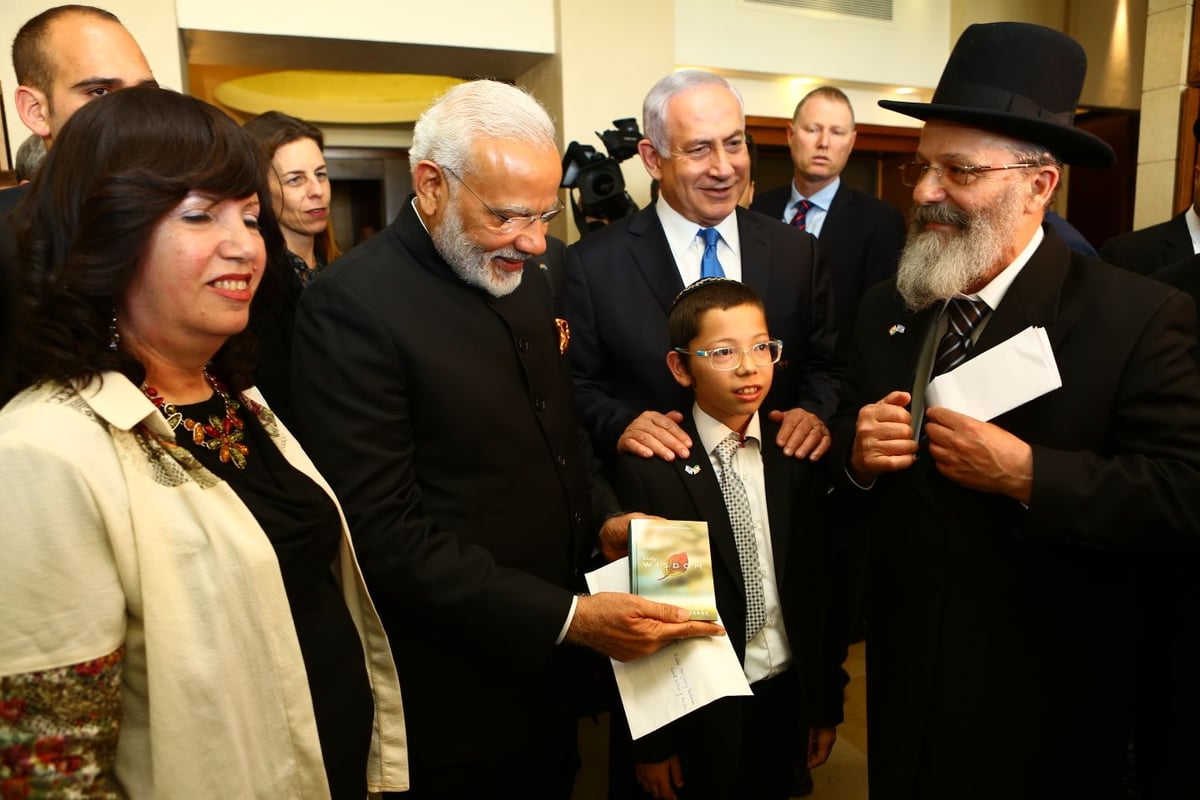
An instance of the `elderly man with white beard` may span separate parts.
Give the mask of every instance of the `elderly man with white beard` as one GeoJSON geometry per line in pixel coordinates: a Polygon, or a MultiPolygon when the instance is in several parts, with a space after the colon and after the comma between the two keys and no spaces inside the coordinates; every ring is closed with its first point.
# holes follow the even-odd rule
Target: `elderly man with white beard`
{"type": "Polygon", "coordinates": [[[568,799],[577,768],[576,727],[589,650],[628,661],[682,637],[722,633],[713,623],[688,622],[688,611],[622,593],[577,594],[602,521],[609,540],[624,536],[629,516],[615,513],[589,474],[571,392],[566,322],[556,318],[550,286],[537,267],[524,266],[546,250],[546,226],[559,212],[560,161],[552,121],[537,99],[518,87],[480,79],[452,88],[423,113],[415,126],[410,156],[414,195],[389,226],[332,264],[304,294],[297,311],[293,357],[297,435],[337,492],[406,690],[404,702],[412,787],[405,799],[498,796],[568,799]]]}
{"type": "MultiPolygon", "coordinates": [[[[930,104],[881,101],[881,105],[925,121],[915,161],[901,168],[916,203],[897,277],[868,291],[858,313],[845,392],[833,426],[836,471],[867,509],[870,555],[867,620],[869,770],[872,800],[1119,798],[1139,670],[1159,655],[1139,638],[1137,585],[1151,559],[1194,551],[1200,538],[1200,378],[1188,352],[1195,343],[1195,305],[1181,293],[1070,251],[1043,220],[1066,163],[1103,167],[1114,159],[1107,144],[1072,125],[1087,63],[1081,46],[1061,32],[1021,23],[970,25],[956,45],[930,104]],[[926,401],[929,380],[980,357],[1030,327],[1043,328],[1062,384],[988,420],[926,401]]],[[[1190,760],[1159,751],[1174,782],[1162,797],[1198,796],[1190,760]]],[[[1010,386],[1021,385],[1027,365],[999,375],[1010,386]]]]}

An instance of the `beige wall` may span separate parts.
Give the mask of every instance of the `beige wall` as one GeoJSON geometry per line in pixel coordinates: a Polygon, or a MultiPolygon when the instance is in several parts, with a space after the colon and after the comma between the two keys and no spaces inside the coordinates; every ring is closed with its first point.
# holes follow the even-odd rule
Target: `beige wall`
{"type": "Polygon", "coordinates": [[[1185,88],[1193,3],[1187,0],[1150,0],[1146,25],[1146,57],[1142,80],[1141,115],[1139,134],[1137,187],[1133,226],[1137,229],[1169,219],[1174,213],[1173,203],[1177,169],[1181,100],[1185,88]]]}
{"type": "Polygon", "coordinates": [[[1088,56],[1088,71],[1081,99],[1082,104],[1100,107],[1133,109],[1141,106],[1142,82],[1146,48],[1147,12],[1148,0],[1072,0],[1066,30],[1085,46],[1088,56]]]}
{"type": "Polygon", "coordinates": [[[953,0],[950,18],[952,38],[956,39],[970,24],[1008,20],[1038,24],[1067,32],[1084,46],[1088,59],[1088,71],[1080,101],[1082,105],[1116,108],[1139,108],[1140,100],[1148,0],[953,0]]]}
{"type": "Polygon", "coordinates": [[[428,2],[385,0],[339,0],[334,4],[271,0],[175,0],[180,28],[258,34],[386,42],[407,42],[420,44],[505,49],[549,53],[554,52],[554,0],[444,0],[428,2]]]}
{"type": "Polygon", "coordinates": [[[954,39],[971,24],[998,21],[1022,21],[1062,30],[1067,20],[1068,0],[953,0],[950,18],[951,32],[954,39]]]}
{"type": "MultiPolygon", "coordinates": [[[[563,106],[559,126],[564,146],[572,140],[593,146],[600,153],[606,152],[596,133],[612,128],[614,119],[634,117],[641,123],[641,104],[646,93],[658,79],[672,71],[678,65],[671,50],[676,17],[672,3],[661,0],[607,0],[602,4],[576,0],[561,0],[561,62],[563,106]]],[[[648,204],[650,178],[636,155],[622,163],[622,170],[631,196],[640,208],[648,204]]]]}
{"type": "Polygon", "coordinates": [[[953,42],[948,23],[952,0],[893,3],[893,21],[882,21],[771,5],[711,0],[675,0],[675,58],[680,65],[707,67],[727,71],[765,76],[816,77],[840,83],[868,83],[889,86],[931,86],[936,83],[953,42]]]}

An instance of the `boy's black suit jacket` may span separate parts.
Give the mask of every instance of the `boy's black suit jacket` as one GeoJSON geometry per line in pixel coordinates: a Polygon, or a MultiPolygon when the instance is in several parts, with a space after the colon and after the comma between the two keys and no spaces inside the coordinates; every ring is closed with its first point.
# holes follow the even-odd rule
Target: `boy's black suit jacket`
{"type": "MultiPolygon", "coordinates": [[[[835,636],[828,623],[828,565],[830,557],[830,534],[826,518],[827,475],[822,464],[786,457],[775,443],[779,425],[761,417],[763,466],[775,570],[785,627],[801,687],[798,714],[803,726],[831,727],[841,722],[843,677],[840,666],[845,654],[844,637],[835,636]]],[[[623,507],[671,519],[708,521],[713,567],[718,613],[740,660],[745,660],[745,618],[744,585],[732,528],[713,465],[701,442],[690,413],[682,425],[695,444],[690,457],[669,462],[623,454],[616,462],[616,488],[623,507]]],[[[740,729],[741,698],[724,698],[634,742],[634,756],[638,762],[659,762],[677,752],[679,738],[700,735],[707,737],[734,736],[740,729]]]]}

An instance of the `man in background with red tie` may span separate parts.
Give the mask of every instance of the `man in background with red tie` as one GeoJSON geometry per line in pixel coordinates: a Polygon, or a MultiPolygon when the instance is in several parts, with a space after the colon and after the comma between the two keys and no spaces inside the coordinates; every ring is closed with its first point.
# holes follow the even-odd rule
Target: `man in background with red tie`
{"type": "Polygon", "coordinates": [[[846,352],[859,300],[868,287],[893,275],[904,240],[905,225],[902,213],[891,204],[849,187],[840,177],[853,151],[856,135],[853,109],[847,96],[835,86],[819,86],[803,96],[786,130],[794,171],[793,181],[786,186],[756,194],[751,209],[788,223],[819,238],[818,259],[828,270],[834,287],[835,314],[839,332],[839,351],[846,352]]]}
{"type": "MultiPolygon", "coordinates": [[[[1065,797],[1114,800],[1120,797],[1138,668],[1155,655],[1140,648],[1136,584],[1142,554],[1192,551],[1200,542],[1200,379],[1189,353],[1195,342],[1195,306],[1188,297],[1171,288],[1071,251],[1043,220],[1066,163],[1106,167],[1115,157],[1107,143],[1072,125],[1087,66],[1083,47],[1062,32],[1030,24],[1003,22],[968,26],[950,56],[931,103],[880,101],[882,106],[925,121],[915,160],[901,170],[915,203],[896,279],[867,290],[853,334],[848,379],[834,423],[833,466],[864,507],[870,540],[869,623],[867,652],[869,773],[872,800],[1059,800],[1065,797]],[[962,371],[980,372],[1014,394],[1009,411],[983,415],[971,403],[933,404],[927,391],[931,376],[956,381],[988,402],[996,396],[962,371]],[[1017,390],[1036,373],[1031,359],[995,360],[1030,328],[1041,328],[1062,384],[1051,391],[1017,390]]],[[[1196,769],[1175,770],[1183,783],[1161,797],[1196,797],[1196,769]]]]}

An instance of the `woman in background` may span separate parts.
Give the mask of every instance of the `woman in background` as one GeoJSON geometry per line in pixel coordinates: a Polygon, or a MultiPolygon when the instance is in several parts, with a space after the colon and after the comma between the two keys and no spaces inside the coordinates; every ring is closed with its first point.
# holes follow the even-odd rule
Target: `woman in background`
{"type": "Polygon", "coordinates": [[[305,121],[278,111],[267,111],[248,121],[242,126],[258,143],[266,156],[272,206],[287,245],[285,256],[288,268],[281,271],[284,285],[279,293],[273,293],[274,302],[261,304],[251,326],[260,343],[260,359],[254,375],[256,385],[267,398],[276,414],[287,423],[292,419],[291,378],[292,338],[295,310],[301,293],[326,265],[340,255],[331,226],[329,210],[331,195],[327,167],[323,153],[324,139],[319,129],[305,121]]]}
{"type": "Polygon", "coordinates": [[[323,153],[325,139],[318,128],[298,118],[276,111],[268,111],[249,120],[243,126],[260,145],[270,161],[272,205],[280,224],[293,266],[302,285],[307,285],[323,267],[340,255],[330,223],[329,210],[331,195],[328,171],[323,153]]]}
{"type": "Polygon", "coordinates": [[[132,88],[87,104],[65,125],[14,220],[18,240],[20,338],[2,395],[8,402],[0,412],[0,507],[5,509],[0,595],[6,625],[0,644],[0,780],[8,795],[56,796],[361,798],[372,791],[407,789],[407,768],[399,687],[385,636],[361,577],[337,501],[313,465],[250,384],[252,344],[244,333],[268,258],[284,247],[270,204],[261,150],[230,118],[204,102],[158,88],[132,88]]]}

